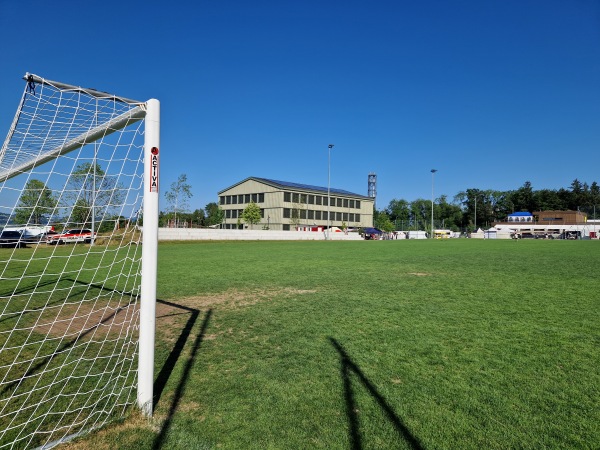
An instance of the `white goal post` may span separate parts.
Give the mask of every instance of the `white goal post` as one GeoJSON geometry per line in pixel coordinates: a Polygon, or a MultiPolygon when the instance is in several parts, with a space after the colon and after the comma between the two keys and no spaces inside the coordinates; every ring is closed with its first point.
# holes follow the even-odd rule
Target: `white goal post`
{"type": "Polygon", "coordinates": [[[95,90],[48,80],[33,74],[26,74],[23,95],[0,151],[0,448],[50,448],[121,417],[136,403],[146,416],[153,413],[154,351],[157,263],[160,136],[160,102],[154,99],[141,102],[95,90]]]}

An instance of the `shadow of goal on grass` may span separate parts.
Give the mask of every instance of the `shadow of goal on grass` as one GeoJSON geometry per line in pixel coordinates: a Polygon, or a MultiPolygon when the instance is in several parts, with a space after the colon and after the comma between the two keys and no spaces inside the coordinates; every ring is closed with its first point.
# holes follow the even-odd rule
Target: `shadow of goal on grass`
{"type": "MultiPolygon", "coordinates": [[[[160,398],[176,364],[180,358],[186,344],[197,321],[200,314],[200,310],[184,306],[179,304],[157,299],[157,303],[191,313],[183,328],[178,338],[155,380],[154,385],[154,408],[158,403],[160,398]]],[[[208,309],[205,315],[199,331],[190,350],[190,352],[177,385],[174,392],[173,398],[166,417],[155,440],[152,449],[157,450],[161,448],[169,430],[175,413],[177,409],[186,385],[198,351],[202,343],[209,323],[212,315],[212,309],[208,309]]]]}
{"type": "Polygon", "coordinates": [[[359,367],[349,356],[346,351],[338,341],[331,337],[328,337],[331,343],[338,353],[340,357],[340,369],[343,386],[346,411],[348,422],[348,431],[350,442],[350,448],[353,450],[362,450],[362,438],[359,419],[357,412],[357,406],[352,386],[351,375],[355,375],[360,383],[374,399],[385,414],[386,417],[398,434],[407,444],[411,448],[415,450],[420,450],[425,449],[419,441],[402,422],[391,406],[386,400],[378,391],[374,384],[366,377],[359,367]]]}
{"type": "Polygon", "coordinates": [[[14,376],[14,380],[3,385],[0,389],[0,400],[7,393],[20,386],[26,380],[34,378],[39,380],[46,372],[50,373],[57,368],[51,365],[57,359],[83,341],[91,339],[101,326],[109,324],[120,314],[136,304],[136,297],[130,292],[110,288],[105,286],[70,278],[56,278],[43,283],[14,292],[23,293],[44,286],[57,285],[61,282],[70,282],[73,288],[78,285],[85,289],[81,292],[72,290],[63,298],[47,302],[42,306],[31,308],[7,316],[4,320],[11,319],[15,316],[25,317],[43,311],[51,305],[64,304],[76,297],[80,296],[82,292],[87,292],[91,289],[118,294],[123,298],[129,299],[125,303],[108,312],[103,312],[90,320],[91,315],[86,315],[82,320],[71,320],[69,324],[77,331],[69,334],[66,329],[59,329],[53,326],[59,322],[56,316],[54,324],[33,326],[33,330],[51,335],[56,334],[57,347],[52,350],[47,356],[37,356],[35,364],[30,364],[24,373],[19,376],[14,376]],[[62,332],[63,338],[60,338],[62,332]]]}

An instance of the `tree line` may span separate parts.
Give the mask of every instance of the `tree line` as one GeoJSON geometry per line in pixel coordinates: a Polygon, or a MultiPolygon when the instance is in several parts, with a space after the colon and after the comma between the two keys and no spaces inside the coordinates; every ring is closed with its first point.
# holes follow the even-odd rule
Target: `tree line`
{"type": "MultiPolygon", "coordinates": [[[[120,204],[125,194],[124,188],[112,177],[105,172],[99,164],[83,163],[77,166],[67,181],[65,188],[62,192],[55,192],[42,181],[37,179],[28,180],[19,198],[11,222],[22,225],[46,225],[54,223],[61,223],[68,227],[80,227],[91,228],[93,223],[97,231],[111,231],[115,228],[128,222],[138,222],[137,211],[132,211],[133,216],[128,218],[118,215],[112,205],[120,204]]],[[[192,227],[207,227],[222,224],[225,214],[216,202],[207,203],[204,209],[199,209],[189,212],[189,200],[192,196],[192,187],[187,181],[187,175],[181,174],[164,195],[167,205],[166,211],[159,211],[159,226],[192,227]]],[[[260,222],[260,207],[252,202],[246,207],[240,219],[251,226],[260,222]]]]}
{"type": "MultiPolygon", "coordinates": [[[[445,194],[436,199],[433,206],[434,228],[443,228],[455,231],[474,231],[478,228],[488,228],[495,222],[505,221],[508,215],[514,212],[529,212],[549,210],[576,210],[587,213],[589,218],[595,218],[596,206],[600,207],[600,188],[595,180],[591,185],[575,179],[568,188],[534,190],[531,183],[527,180],[519,189],[507,191],[487,190],[470,188],[456,194],[450,202],[445,194]]],[[[431,199],[420,199],[412,200],[394,199],[382,210],[374,210],[374,226],[384,231],[405,230],[431,230],[431,199]]]]}
{"type": "MultiPolygon", "coordinates": [[[[575,179],[568,188],[534,190],[531,183],[527,181],[516,190],[504,191],[470,188],[456,194],[450,202],[445,194],[435,199],[433,206],[434,227],[460,231],[473,231],[479,228],[488,228],[495,222],[505,221],[510,213],[524,211],[530,212],[548,210],[577,210],[588,214],[590,218],[596,218],[596,206],[600,207],[600,188],[595,181],[590,184],[575,179]]],[[[78,166],[69,178],[64,193],[57,195],[40,180],[32,179],[27,182],[15,209],[14,222],[21,224],[39,224],[50,223],[65,207],[70,209],[69,222],[74,226],[90,226],[93,221],[99,224],[98,231],[107,231],[119,224],[136,218],[127,218],[115,215],[110,205],[118,204],[125,191],[97,164],[83,163],[78,166]]],[[[192,227],[209,227],[221,224],[224,218],[224,212],[216,202],[209,202],[204,209],[189,210],[189,200],[193,195],[191,186],[187,181],[187,175],[181,174],[165,194],[168,207],[159,213],[159,226],[192,227]]],[[[405,230],[431,230],[432,200],[420,198],[415,200],[393,199],[381,210],[374,209],[374,226],[384,231],[405,230]]],[[[244,222],[252,226],[260,222],[260,207],[251,202],[244,210],[239,220],[239,226],[244,222]]]]}
{"type": "Polygon", "coordinates": [[[107,231],[129,220],[124,217],[117,215],[112,205],[120,204],[124,196],[124,190],[118,183],[115,177],[106,173],[99,164],[83,163],[78,165],[69,177],[62,192],[56,193],[42,181],[37,179],[28,180],[20,196],[12,219],[16,224],[45,225],[56,222],[65,223],[67,227],[90,227],[94,222],[98,231],[107,231]]]}

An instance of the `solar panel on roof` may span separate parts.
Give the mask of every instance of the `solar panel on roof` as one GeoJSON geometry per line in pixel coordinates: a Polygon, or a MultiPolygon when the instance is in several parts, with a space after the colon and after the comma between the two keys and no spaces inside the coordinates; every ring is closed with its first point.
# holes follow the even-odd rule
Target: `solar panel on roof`
{"type": "MultiPolygon", "coordinates": [[[[291,182],[262,178],[256,178],[256,180],[260,180],[271,184],[275,184],[280,186],[305,190],[310,190],[317,191],[326,192],[328,191],[327,187],[323,187],[291,182]]],[[[364,197],[364,196],[350,192],[345,190],[331,188],[328,190],[332,193],[355,196],[364,197]]]]}

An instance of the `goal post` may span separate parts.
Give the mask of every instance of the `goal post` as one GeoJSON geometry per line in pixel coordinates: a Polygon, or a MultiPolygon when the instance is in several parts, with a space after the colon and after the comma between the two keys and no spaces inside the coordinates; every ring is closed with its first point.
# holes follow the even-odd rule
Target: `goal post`
{"type": "Polygon", "coordinates": [[[0,152],[0,332],[0,448],[50,448],[124,416],[132,405],[137,405],[146,416],[153,413],[154,353],[158,233],[160,133],[160,103],[155,98],[142,102],[87,88],[49,80],[32,74],[26,74],[24,91],[0,152]]]}
{"type": "Polygon", "coordinates": [[[154,360],[156,290],[157,270],[158,224],[158,204],[159,188],[158,184],[160,127],[160,103],[153,99],[147,102],[146,128],[144,150],[144,186],[145,190],[143,203],[144,221],[142,268],[143,279],[141,289],[139,349],[138,370],[138,405],[145,415],[151,415],[153,406],[154,360]]]}

